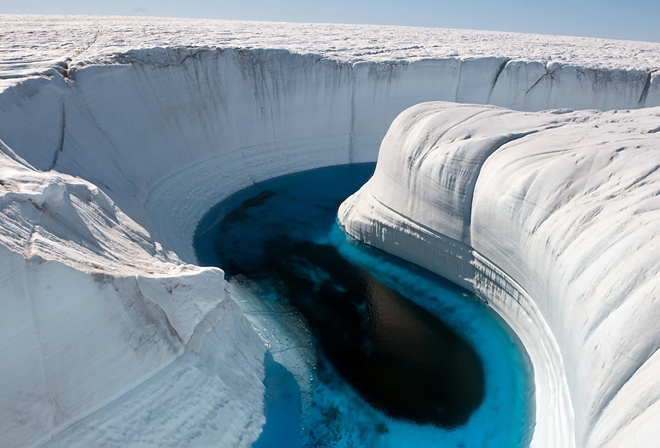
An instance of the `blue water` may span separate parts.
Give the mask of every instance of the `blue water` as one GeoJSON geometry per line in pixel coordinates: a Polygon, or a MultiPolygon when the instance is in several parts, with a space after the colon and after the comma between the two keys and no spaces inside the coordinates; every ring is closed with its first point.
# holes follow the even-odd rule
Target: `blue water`
{"type": "MultiPolygon", "coordinates": [[[[286,255],[280,241],[305,241],[334,248],[357,269],[363,269],[385,286],[422,307],[454,332],[477,353],[483,372],[483,396],[478,405],[459,426],[428,423],[421,424],[374,405],[361,398],[359,385],[347,383],[317,344],[311,378],[301,381],[299,365],[288,361],[276,362],[270,354],[266,358],[266,422],[262,435],[253,447],[427,447],[519,447],[528,443],[533,423],[531,368],[517,338],[495,314],[470,293],[416,266],[363,245],[346,236],[336,222],[336,211],[339,204],[362,185],[373,173],[374,163],[326,168],[276,178],[239,192],[216,206],[200,223],[194,242],[200,264],[222,266],[229,278],[240,277],[242,281],[233,283],[236,289],[247,284],[276,315],[280,309],[282,320],[289,319],[291,302],[273,265],[273,260],[286,255]]],[[[290,339],[301,338],[297,332],[291,332],[290,339]]],[[[268,340],[270,332],[265,331],[261,334],[268,340]]]]}

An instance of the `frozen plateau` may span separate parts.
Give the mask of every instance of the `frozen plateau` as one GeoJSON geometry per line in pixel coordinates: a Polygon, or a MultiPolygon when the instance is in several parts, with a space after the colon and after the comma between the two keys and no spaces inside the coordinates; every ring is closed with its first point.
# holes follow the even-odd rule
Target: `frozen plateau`
{"type": "Polygon", "coordinates": [[[532,447],[651,447],[660,437],[660,44],[489,32],[375,26],[263,23],[171,19],[21,16],[0,16],[0,441],[1,447],[252,446],[264,423],[264,356],[268,347],[238,307],[220,269],[198,266],[192,244],[197,223],[211,207],[238,190],[275,176],[332,165],[379,160],[373,178],[340,207],[339,221],[357,239],[426,267],[475,292],[505,319],[521,340],[533,364],[536,410],[532,447]]]}

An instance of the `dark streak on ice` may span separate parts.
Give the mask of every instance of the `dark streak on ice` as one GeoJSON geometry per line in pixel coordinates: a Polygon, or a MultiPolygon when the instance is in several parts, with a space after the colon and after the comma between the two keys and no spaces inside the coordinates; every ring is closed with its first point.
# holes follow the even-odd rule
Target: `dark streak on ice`
{"type": "Polygon", "coordinates": [[[658,71],[659,70],[653,70],[648,73],[646,81],[639,99],[638,102],[638,106],[640,107],[644,107],[645,105],[648,94],[648,92],[654,73],[658,71]]]}
{"type": "Polygon", "coordinates": [[[502,61],[502,62],[498,68],[493,79],[488,97],[486,101],[486,104],[490,104],[490,100],[493,92],[500,76],[504,70],[507,65],[511,60],[510,58],[506,58],[506,59],[502,61]]]}
{"type": "Polygon", "coordinates": [[[49,170],[53,170],[58,160],[59,155],[64,149],[65,138],[66,126],[66,108],[64,102],[62,105],[62,118],[61,123],[60,136],[57,150],[54,153],[53,159],[49,168],[49,170]]]}

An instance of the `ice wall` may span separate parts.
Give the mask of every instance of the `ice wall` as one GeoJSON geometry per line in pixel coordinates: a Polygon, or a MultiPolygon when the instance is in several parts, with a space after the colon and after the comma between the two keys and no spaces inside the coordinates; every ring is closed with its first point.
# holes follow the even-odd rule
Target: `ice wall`
{"type": "Polygon", "coordinates": [[[7,144],[38,169],[59,171],[85,178],[105,191],[128,215],[154,233],[155,238],[187,262],[194,262],[190,237],[203,213],[224,197],[245,186],[273,176],[327,165],[374,160],[381,140],[392,120],[404,109],[421,101],[438,100],[493,104],[527,110],[554,108],[629,108],[660,104],[660,87],[649,71],[592,69],[498,58],[421,60],[410,63],[339,62],[315,55],[301,55],[279,50],[157,48],[133,51],[113,57],[109,63],[72,65],[65,74],[23,80],[0,93],[0,135],[7,144]]]}
{"type": "MultiPolygon", "coordinates": [[[[660,81],[652,62],[590,65],[553,53],[554,61],[518,45],[519,36],[468,34],[468,39],[455,39],[438,51],[431,32],[392,30],[380,41],[399,49],[374,47],[374,36],[385,28],[366,29],[356,49],[345,41],[354,28],[343,30],[321,49],[317,25],[259,25],[262,35],[246,25],[236,25],[227,40],[224,28],[213,36],[227,41],[219,49],[203,35],[191,46],[143,48],[146,42],[179,42],[179,23],[160,25],[67,18],[60,22],[19,19],[28,24],[26,36],[43,36],[34,46],[19,40],[10,50],[0,42],[0,52],[13,55],[0,71],[0,138],[4,143],[0,162],[2,299],[2,350],[13,362],[2,363],[1,389],[14,391],[0,402],[0,426],[13,446],[29,446],[50,439],[51,446],[103,445],[97,437],[123,435],[125,443],[157,444],[180,437],[217,437],[227,446],[250,445],[263,419],[260,376],[263,347],[226,293],[221,271],[186,265],[195,261],[191,240],[200,217],[214,204],[243,187],[277,175],[334,164],[375,160],[382,138],[393,119],[407,107],[428,100],[489,103],[525,110],[553,108],[634,108],[660,104],[660,81]],[[222,408],[223,412],[194,414],[193,385],[202,383],[208,409],[222,408]],[[166,413],[156,426],[151,415],[176,401],[186,408],[166,413]],[[476,42],[504,42],[484,49],[476,42]]],[[[383,236],[395,228],[402,256],[416,255],[420,264],[437,263],[456,281],[471,284],[476,265],[490,263],[473,252],[475,221],[436,216],[424,224],[394,222],[387,211],[375,225],[383,236]],[[420,235],[443,244],[413,245],[420,235]],[[451,264],[457,256],[475,263],[451,264]],[[447,236],[432,230],[437,224],[447,231],[447,236]]],[[[525,137],[531,130],[523,125],[507,134],[474,139],[476,151],[463,151],[443,169],[445,178],[457,188],[446,187],[433,204],[460,218],[473,209],[475,176],[497,146],[525,137]]],[[[548,400],[566,400],[545,415],[562,429],[556,433],[539,431],[537,439],[559,447],[572,432],[571,407],[563,395],[564,372],[554,338],[548,338],[536,366],[539,382],[553,384],[548,400]]],[[[479,287],[487,297],[510,294],[516,297],[498,302],[508,315],[526,315],[515,329],[535,335],[553,333],[536,331],[545,312],[506,272],[494,265],[479,287]]],[[[590,423],[606,424],[581,408],[580,434],[589,434],[590,423]]],[[[415,194],[410,213],[425,205],[415,194]]],[[[185,36],[201,33],[196,21],[185,36]]],[[[593,405],[587,397],[579,406],[593,405]]]]}
{"type": "Polygon", "coordinates": [[[347,231],[359,239],[420,264],[474,290],[505,317],[526,346],[535,370],[537,420],[533,446],[651,446],[659,434],[653,426],[660,416],[660,383],[652,377],[659,368],[660,333],[656,324],[660,314],[660,259],[657,254],[660,234],[660,139],[658,135],[660,108],[632,111],[599,113],[594,111],[525,113],[485,106],[427,103],[407,110],[394,121],[382,144],[375,176],[340,208],[339,217],[347,231]]]}

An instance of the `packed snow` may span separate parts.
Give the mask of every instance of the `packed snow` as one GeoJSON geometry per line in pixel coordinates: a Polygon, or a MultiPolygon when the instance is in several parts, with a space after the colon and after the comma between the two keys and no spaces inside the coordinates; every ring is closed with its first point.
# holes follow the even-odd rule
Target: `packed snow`
{"type": "Polygon", "coordinates": [[[323,166],[379,160],[376,176],[342,210],[347,231],[471,287],[503,315],[525,343],[535,367],[537,414],[533,446],[650,446],[658,436],[658,306],[659,109],[627,110],[660,105],[660,44],[474,31],[347,25],[294,24],[135,18],[0,16],[0,230],[1,300],[0,426],[8,446],[160,446],[194,440],[226,446],[251,446],[263,426],[264,345],[227,292],[221,269],[197,267],[191,240],[198,222],[213,205],[244,187],[275,176],[323,166]],[[496,105],[527,112],[454,103],[430,103],[408,110],[397,120],[378,149],[392,121],[409,106],[433,100],[496,105]],[[559,108],[607,110],[535,112],[559,108]]]}

